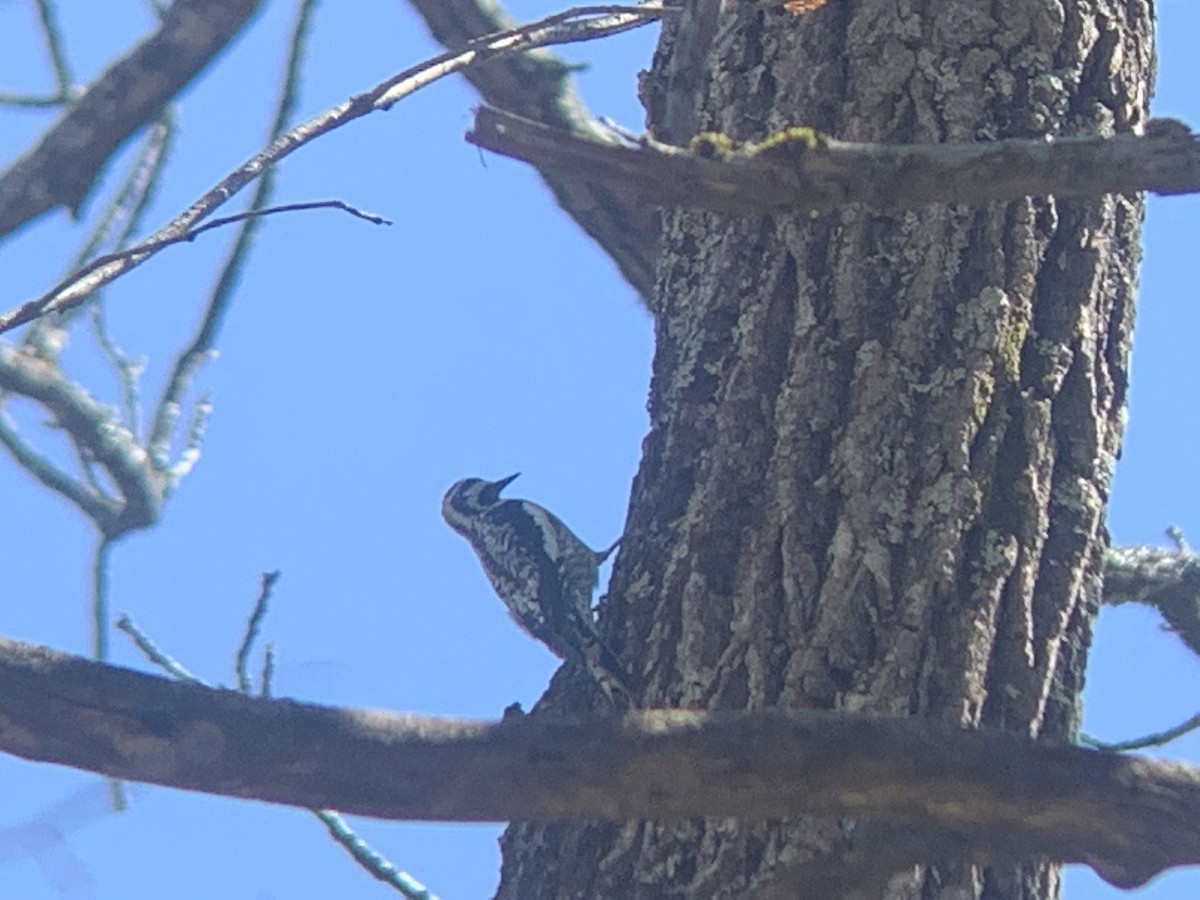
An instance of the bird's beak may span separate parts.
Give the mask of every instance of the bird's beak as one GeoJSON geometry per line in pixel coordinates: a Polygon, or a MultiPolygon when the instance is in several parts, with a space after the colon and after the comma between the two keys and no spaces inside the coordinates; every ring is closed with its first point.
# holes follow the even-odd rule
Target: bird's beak
{"type": "Polygon", "coordinates": [[[492,483],[492,487],[494,488],[497,495],[508,485],[522,474],[518,472],[508,477],[492,483]]]}

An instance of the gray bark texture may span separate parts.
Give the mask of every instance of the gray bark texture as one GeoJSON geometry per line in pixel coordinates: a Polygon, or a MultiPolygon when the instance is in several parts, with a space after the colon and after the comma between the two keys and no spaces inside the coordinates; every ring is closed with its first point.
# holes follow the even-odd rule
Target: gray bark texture
{"type": "MultiPolygon", "coordinates": [[[[895,217],[852,208],[818,217],[665,210],[655,300],[657,343],[650,397],[651,425],[601,623],[628,666],[647,685],[639,705],[711,709],[795,708],[910,715],[964,727],[1007,730],[1054,742],[1073,738],[1105,547],[1104,513],[1123,424],[1142,211],[1139,197],[1110,195],[1091,201],[1027,200],[976,207],[940,204],[895,217]]],[[[856,141],[942,142],[1138,131],[1144,124],[1154,67],[1151,5],[1140,0],[839,0],[801,17],[745,0],[692,0],[669,21],[641,90],[653,136],[680,145],[702,130],[754,141],[796,123],[856,141]]],[[[1059,869],[1047,861],[1003,859],[988,851],[986,836],[966,834],[955,844],[913,849],[885,822],[845,819],[756,822],[729,820],[511,826],[506,835],[500,897],[1054,897],[1059,869]]],[[[563,671],[533,714],[572,710],[594,701],[580,676],[563,671]]]]}

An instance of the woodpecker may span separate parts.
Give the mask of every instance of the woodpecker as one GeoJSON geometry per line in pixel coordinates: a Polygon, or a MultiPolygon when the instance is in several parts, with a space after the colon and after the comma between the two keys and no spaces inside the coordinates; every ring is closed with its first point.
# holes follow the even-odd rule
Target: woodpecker
{"type": "Polygon", "coordinates": [[[614,551],[620,540],[604,551],[593,551],[550,511],[527,500],[501,499],[500,492],[518,477],[518,473],[495,482],[470,477],[457,482],[446,492],[441,511],[447,524],[471,543],[491,584],[518,625],[549,648],[557,657],[585,666],[610,698],[615,687],[633,701],[635,697],[630,680],[617,658],[598,633],[591,607],[592,594],[598,580],[598,567],[614,551]]]}

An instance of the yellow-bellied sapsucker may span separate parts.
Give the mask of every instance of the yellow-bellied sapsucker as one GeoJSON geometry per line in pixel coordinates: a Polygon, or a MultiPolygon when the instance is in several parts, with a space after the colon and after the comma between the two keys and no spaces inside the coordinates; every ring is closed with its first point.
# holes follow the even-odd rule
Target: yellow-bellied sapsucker
{"type": "Polygon", "coordinates": [[[551,512],[528,500],[500,499],[500,492],[518,476],[514,475],[494,482],[469,477],[454,484],[443,498],[442,513],[449,526],[468,540],[481,562],[489,580],[515,621],[559,657],[585,666],[610,697],[614,686],[632,700],[636,700],[633,685],[617,658],[598,633],[590,604],[600,565],[618,545],[594,552],[551,512]]]}

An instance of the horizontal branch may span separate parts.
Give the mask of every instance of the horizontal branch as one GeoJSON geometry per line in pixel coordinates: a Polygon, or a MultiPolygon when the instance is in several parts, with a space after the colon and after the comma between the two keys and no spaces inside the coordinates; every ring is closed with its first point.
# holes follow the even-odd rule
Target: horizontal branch
{"type": "Polygon", "coordinates": [[[1193,193],[1200,191],[1200,144],[1184,124],[1171,120],[1153,120],[1146,135],[1001,140],[988,142],[901,145],[844,142],[807,128],[790,128],[758,144],[739,144],[717,134],[698,136],[689,150],[646,139],[625,144],[587,139],[488,107],[479,108],[469,142],[542,168],[603,183],[618,183],[639,190],[647,200],[666,206],[695,207],[734,215],[794,210],[825,212],[856,202],[882,211],[899,211],[938,202],[983,203],[1046,195],[1088,197],[1117,192],[1193,193]]]}
{"type": "Polygon", "coordinates": [[[1019,859],[1034,856],[1092,865],[1106,879],[1125,887],[1140,884],[1167,867],[1200,862],[1200,771],[1182,765],[1029,741],[1017,735],[954,730],[919,720],[792,711],[710,713],[685,710],[651,710],[589,720],[515,716],[493,724],[266,700],[159,678],[0,638],[0,750],[22,757],[73,766],[117,777],[225,795],[388,818],[459,821],[735,817],[758,820],[806,815],[869,817],[904,823],[907,834],[927,835],[930,849],[950,840],[957,849],[983,858],[1019,859]]]}

